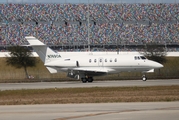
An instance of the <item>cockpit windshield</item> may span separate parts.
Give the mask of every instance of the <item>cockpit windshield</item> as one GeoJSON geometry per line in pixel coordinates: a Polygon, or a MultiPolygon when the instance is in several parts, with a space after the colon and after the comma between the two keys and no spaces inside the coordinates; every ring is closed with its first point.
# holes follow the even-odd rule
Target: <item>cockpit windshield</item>
{"type": "Polygon", "coordinates": [[[143,56],[135,56],[134,59],[137,60],[146,60],[147,58],[143,56]]]}
{"type": "Polygon", "coordinates": [[[142,56],[139,57],[143,60],[148,59],[146,57],[142,56]]]}

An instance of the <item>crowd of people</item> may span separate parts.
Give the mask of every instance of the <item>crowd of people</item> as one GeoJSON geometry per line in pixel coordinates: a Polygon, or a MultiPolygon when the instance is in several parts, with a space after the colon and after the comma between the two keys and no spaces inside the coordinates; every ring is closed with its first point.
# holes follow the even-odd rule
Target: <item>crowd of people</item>
{"type": "Polygon", "coordinates": [[[124,4],[88,4],[67,4],[0,4],[0,45],[20,45],[26,43],[25,36],[34,36],[41,40],[47,44],[56,46],[61,45],[79,45],[88,44],[88,36],[89,38],[90,44],[107,44],[111,45],[118,44],[135,45],[140,44],[145,44],[151,42],[156,42],[160,44],[179,44],[179,3],[173,4],[175,3],[168,4],[164,3],[158,4],[154,4],[150,3],[146,4],[124,4]],[[88,17],[90,21],[88,25],[88,17]]]}

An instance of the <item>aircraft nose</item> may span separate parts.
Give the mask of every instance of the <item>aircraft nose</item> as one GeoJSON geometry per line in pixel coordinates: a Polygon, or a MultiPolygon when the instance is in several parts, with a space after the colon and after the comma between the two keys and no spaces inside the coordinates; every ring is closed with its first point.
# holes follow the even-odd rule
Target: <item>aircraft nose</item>
{"type": "Polygon", "coordinates": [[[155,61],[148,60],[150,61],[148,64],[149,66],[155,69],[156,68],[160,68],[165,67],[163,65],[155,61]]]}
{"type": "Polygon", "coordinates": [[[155,62],[155,66],[156,68],[160,68],[165,67],[163,65],[157,62],[155,62]]]}

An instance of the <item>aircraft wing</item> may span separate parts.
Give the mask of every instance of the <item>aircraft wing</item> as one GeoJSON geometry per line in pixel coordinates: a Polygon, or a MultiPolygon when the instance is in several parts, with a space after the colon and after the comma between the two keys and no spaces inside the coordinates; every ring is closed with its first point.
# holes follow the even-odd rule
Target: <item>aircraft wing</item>
{"type": "Polygon", "coordinates": [[[153,73],[154,71],[154,69],[150,69],[152,70],[144,71],[142,72],[149,73],[153,73]]]}
{"type": "Polygon", "coordinates": [[[92,76],[98,76],[107,74],[112,71],[115,71],[113,69],[107,68],[93,67],[82,67],[78,68],[69,69],[74,71],[73,72],[87,75],[92,76]]]}

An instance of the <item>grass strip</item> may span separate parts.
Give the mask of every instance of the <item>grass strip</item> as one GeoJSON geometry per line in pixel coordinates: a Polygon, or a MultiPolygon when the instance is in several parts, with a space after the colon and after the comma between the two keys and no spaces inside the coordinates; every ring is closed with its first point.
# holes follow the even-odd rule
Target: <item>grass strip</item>
{"type": "Polygon", "coordinates": [[[78,103],[97,103],[128,102],[144,102],[175,101],[179,101],[179,86],[154,86],[150,87],[104,87],[84,88],[63,88],[57,89],[59,88],[45,89],[30,89],[16,90],[12,90],[0,91],[0,105],[9,105],[40,104],[57,104],[78,103]]]}

